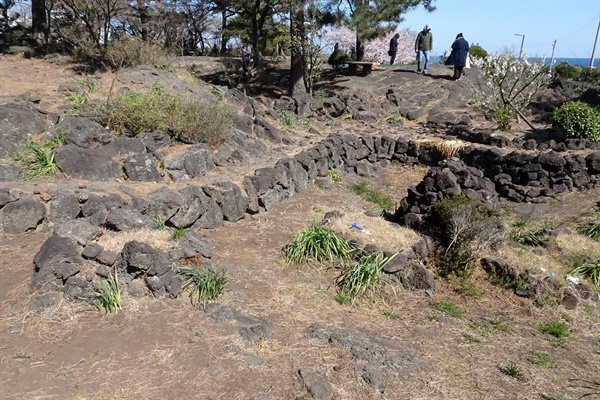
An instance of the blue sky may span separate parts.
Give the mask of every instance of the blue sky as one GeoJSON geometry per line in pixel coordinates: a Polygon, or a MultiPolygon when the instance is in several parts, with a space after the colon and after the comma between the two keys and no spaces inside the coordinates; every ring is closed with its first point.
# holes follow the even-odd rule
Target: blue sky
{"type": "MultiPolygon", "coordinates": [[[[600,0],[438,0],[433,3],[438,8],[434,13],[428,13],[421,7],[404,15],[405,20],[398,29],[408,28],[418,32],[428,23],[432,25],[434,37],[434,53],[439,55],[448,50],[457,33],[462,32],[465,38],[472,44],[477,43],[490,53],[503,52],[507,49],[518,55],[521,44],[522,37],[514,34],[525,35],[523,50],[528,57],[545,56],[549,59],[552,53],[552,43],[556,40],[555,57],[587,58],[591,57],[600,17],[600,0]]],[[[596,48],[595,59],[600,58],[600,38],[596,48]]]]}

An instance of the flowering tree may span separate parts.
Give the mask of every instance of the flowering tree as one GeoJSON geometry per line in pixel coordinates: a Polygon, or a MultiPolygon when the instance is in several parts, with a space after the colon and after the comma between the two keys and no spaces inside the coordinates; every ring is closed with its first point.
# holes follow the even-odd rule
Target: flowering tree
{"type": "MultiPolygon", "coordinates": [[[[390,59],[387,53],[389,48],[389,41],[395,33],[399,33],[398,46],[398,51],[395,62],[398,63],[407,63],[413,61],[415,56],[414,49],[414,43],[417,33],[407,28],[397,32],[390,31],[383,37],[370,40],[365,43],[364,47],[365,51],[363,60],[381,62],[386,62],[390,59]]],[[[326,32],[323,38],[323,42],[326,48],[332,49],[337,42],[340,49],[350,54],[355,46],[356,40],[356,32],[348,27],[341,26],[326,32]]]]}
{"type": "Polygon", "coordinates": [[[487,116],[496,120],[501,130],[508,130],[512,122],[520,116],[534,129],[524,117],[521,112],[531,101],[548,83],[550,79],[548,68],[545,63],[545,59],[541,59],[531,64],[527,59],[520,61],[513,56],[508,54],[501,55],[489,55],[484,58],[471,58],[472,66],[480,68],[484,83],[477,92],[477,99],[487,116]]]}

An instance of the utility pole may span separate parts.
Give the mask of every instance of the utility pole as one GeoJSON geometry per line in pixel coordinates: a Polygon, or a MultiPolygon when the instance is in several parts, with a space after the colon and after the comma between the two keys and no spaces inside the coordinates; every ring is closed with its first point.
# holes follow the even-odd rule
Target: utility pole
{"type": "Polygon", "coordinates": [[[525,35],[523,34],[515,34],[516,36],[520,36],[522,37],[520,50],[519,54],[519,58],[521,62],[523,59],[523,44],[524,46],[525,35]]]}
{"type": "Polygon", "coordinates": [[[595,39],[591,57],[589,67],[592,68],[594,67],[594,62],[596,47],[598,41],[598,37],[600,33],[600,18],[599,21],[596,37],[595,39]]]}
{"type": "Polygon", "coordinates": [[[555,48],[557,40],[555,39],[552,45],[552,53],[551,57],[550,66],[551,67],[553,66],[554,60],[555,48]]]}

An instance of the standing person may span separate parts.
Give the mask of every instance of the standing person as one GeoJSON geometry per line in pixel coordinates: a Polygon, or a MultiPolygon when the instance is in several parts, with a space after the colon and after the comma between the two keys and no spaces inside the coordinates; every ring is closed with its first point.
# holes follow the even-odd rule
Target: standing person
{"type": "Polygon", "coordinates": [[[417,55],[417,73],[423,71],[424,75],[428,73],[428,67],[430,59],[430,53],[433,48],[433,36],[431,30],[432,29],[431,25],[427,24],[423,29],[417,36],[415,43],[415,51],[417,55]],[[423,70],[421,70],[421,54],[424,59],[424,63],[423,70]]]}
{"type": "Polygon", "coordinates": [[[469,44],[464,38],[462,33],[459,33],[456,37],[455,41],[452,43],[451,48],[452,50],[445,63],[447,65],[454,66],[454,71],[453,80],[459,80],[463,73],[463,69],[466,65],[468,56],[469,48],[469,44]]]}
{"type": "Polygon", "coordinates": [[[245,41],[243,44],[241,52],[242,60],[242,65],[244,74],[248,74],[250,62],[254,55],[253,54],[252,46],[247,42],[245,41]]]}
{"type": "Polygon", "coordinates": [[[392,38],[390,41],[389,47],[388,54],[390,57],[390,65],[393,65],[397,54],[398,48],[398,38],[400,37],[399,33],[396,33],[392,38]]]}

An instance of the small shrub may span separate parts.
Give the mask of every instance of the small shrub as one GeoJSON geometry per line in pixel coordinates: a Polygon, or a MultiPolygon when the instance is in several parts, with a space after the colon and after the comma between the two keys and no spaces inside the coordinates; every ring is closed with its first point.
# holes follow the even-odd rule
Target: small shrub
{"type": "Polygon", "coordinates": [[[393,199],[391,196],[374,190],[370,188],[366,182],[362,182],[360,183],[351,185],[350,187],[352,191],[366,200],[379,206],[382,210],[387,211],[392,211],[395,206],[393,199]]]}
{"type": "Polygon", "coordinates": [[[575,268],[571,271],[571,274],[577,274],[587,278],[591,280],[595,286],[597,290],[600,290],[600,259],[598,259],[594,262],[587,262],[580,265],[575,268]]]}
{"type": "Polygon", "coordinates": [[[558,368],[559,365],[557,359],[552,356],[544,352],[530,351],[527,360],[531,363],[537,365],[543,366],[547,368],[552,368],[550,369],[558,368]]]}
{"type": "Polygon", "coordinates": [[[351,57],[346,53],[345,52],[340,50],[336,50],[329,56],[328,60],[328,64],[329,64],[334,67],[337,67],[344,63],[348,61],[350,61],[351,57]]]}
{"type": "Polygon", "coordinates": [[[109,313],[116,312],[121,309],[121,292],[119,286],[117,273],[113,274],[109,274],[107,278],[100,281],[99,282],[96,289],[96,306],[100,312],[109,313]]]}
{"type": "Polygon", "coordinates": [[[276,110],[280,117],[280,120],[283,125],[287,127],[291,127],[295,125],[295,117],[291,111],[279,108],[276,109],[276,110]]]}
{"type": "Polygon", "coordinates": [[[498,106],[491,109],[491,114],[494,119],[497,123],[499,129],[503,131],[507,131],[511,128],[513,119],[515,118],[515,113],[512,109],[507,106],[498,106]]]}
{"type": "Polygon", "coordinates": [[[310,229],[301,230],[290,245],[285,248],[285,264],[301,264],[309,261],[322,262],[333,262],[339,260],[349,259],[352,253],[355,249],[350,243],[335,233],[323,227],[314,221],[310,229]]]}
{"type": "Polygon", "coordinates": [[[567,137],[584,138],[594,141],[600,140],[600,109],[580,101],[572,101],[566,103],[554,110],[551,119],[554,125],[564,131],[567,137]]]}
{"type": "Polygon", "coordinates": [[[222,91],[216,87],[213,86],[210,91],[217,99],[222,101],[224,99],[224,95],[222,91]]]}
{"type": "Polygon", "coordinates": [[[322,89],[318,89],[313,92],[312,97],[315,100],[320,100],[324,99],[328,97],[328,93],[324,90],[322,89]]]}
{"type": "Polygon", "coordinates": [[[477,42],[476,44],[472,44],[469,49],[469,56],[470,56],[474,58],[485,58],[488,56],[488,52],[481,47],[477,42]]]}
{"type": "Polygon", "coordinates": [[[437,264],[437,271],[440,276],[446,278],[450,276],[455,276],[461,278],[469,278],[472,274],[477,264],[477,263],[473,256],[467,252],[455,249],[452,249],[439,257],[437,264]]]}
{"type": "Polygon", "coordinates": [[[554,74],[558,77],[569,80],[573,80],[577,78],[581,73],[581,68],[576,66],[572,65],[565,61],[560,61],[554,68],[554,74]]]}
{"type": "Polygon", "coordinates": [[[226,274],[225,270],[218,271],[214,269],[210,268],[197,269],[193,266],[189,265],[182,265],[178,267],[178,275],[185,279],[181,289],[190,289],[190,297],[191,303],[197,307],[204,305],[209,301],[216,300],[222,293],[227,282],[226,274]]]}
{"type": "Polygon", "coordinates": [[[351,304],[351,300],[349,296],[344,292],[338,292],[336,295],[335,299],[339,304],[344,305],[349,305],[351,304]]]}
{"type": "Polygon", "coordinates": [[[140,65],[162,66],[169,64],[167,51],[162,47],[149,41],[145,41],[138,37],[130,35],[124,35],[117,40],[111,42],[106,50],[106,56],[116,67],[123,68],[128,68],[140,65]]]}
{"type": "Polygon", "coordinates": [[[371,254],[363,254],[356,263],[352,266],[343,271],[337,281],[340,293],[344,293],[350,300],[350,305],[352,305],[360,298],[369,293],[374,293],[381,283],[381,272],[387,263],[393,259],[398,253],[386,258],[382,251],[371,254]]]}
{"type": "Polygon", "coordinates": [[[539,326],[540,332],[548,334],[557,338],[565,338],[569,336],[569,328],[567,323],[558,321],[549,321],[539,326]]]}
{"type": "Polygon", "coordinates": [[[592,84],[599,85],[600,83],[600,70],[597,68],[584,67],[586,68],[582,68],[581,74],[580,75],[577,79],[578,81],[587,82],[592,84]]]}
{"type": "Polygon", "coordinates": [[[433,309],[441,312],[456,318],[461,318],[464,314],[464,312],[454,304],[450,302],[439,301],[431,305],[433,309]]]}
{"type": "Polygon", "coordinates": [[[82,79],[81,80],[81,84],[85,90],[89,93],[93,93],[97,91],[98,89],[98,84],[96,80],[91,77],[86,77],[82,79]]]}
{"type": "Polygon", "coordinates": [[[491,283],[504,289],[509,289],[513,287],[513,280],[511,277],[504,275],[499,275],[495,273],[491,273],[489,276],[491,283]]]}
{"type": "Polygon", "coordinates": [[[512,362],[508,362],[508,363],[501,365],[498,366],[499,370],[506,375],[510,377],[514,378],[518,380],[523,380],[524,378],[524,374],[522,370],[519,366],[512,362]]]}

